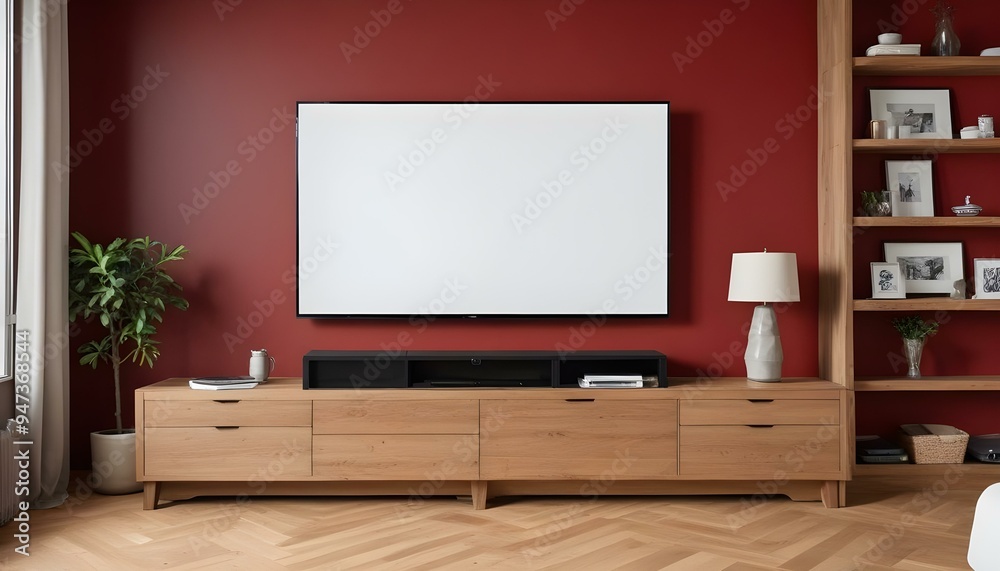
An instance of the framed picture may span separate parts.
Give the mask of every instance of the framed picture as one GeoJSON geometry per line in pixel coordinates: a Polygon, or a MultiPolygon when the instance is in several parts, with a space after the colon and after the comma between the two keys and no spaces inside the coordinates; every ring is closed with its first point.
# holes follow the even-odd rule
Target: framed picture
{"type": "Polygon", "coordinates": [[[886,176],[886,189],[890,190],[892,216],[915,217],[934,217],[932,169],[934,163],[930,160],[886,160],[885,164],[886,176]]]}
{"type": "Polygon", "coordinates": [[[949,89],[882,89],[870,88],[871,114],[872,120],[886,120],[888,126],[910,126],[909,138],[940,139],[953,139],[951,115],[950,94],[949,89]]]}
{"type": "Polygon", "coordinates": [[[898,262],[871,262],[872,294],[872,299],[901,299],[906,297],[905,287],[905,283],[902,279],[900,266],[898,262]]]}
{"type": "Polygon", "coordinates": [[[937,294],[950,295],[956,288],[956,282],[960,281],[964,292],[963,248],[961,242],[885,242],[883,245],[886,262],[898,262],[907,294],[937,294]]]}
{"type": "Polygon", "coordinates": [[[1000,299],[1000,259],[996,258],[976,258],[974,261],[976,299],[1000,299]]]}

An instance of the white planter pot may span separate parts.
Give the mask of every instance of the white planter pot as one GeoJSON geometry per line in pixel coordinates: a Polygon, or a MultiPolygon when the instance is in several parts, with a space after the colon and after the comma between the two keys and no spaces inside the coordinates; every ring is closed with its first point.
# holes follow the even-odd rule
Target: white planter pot
{"type": "Polygon", "coordinates": [[[121,434],[117,434],[115,430],[108,430],[90,433],[92,459],[92,473],[90,481],[93,485],[93,489],[101,494],[116,495],[133,493],[143,490],[142,482],[136,482],[135,429],[127,429],[121,434]]]}

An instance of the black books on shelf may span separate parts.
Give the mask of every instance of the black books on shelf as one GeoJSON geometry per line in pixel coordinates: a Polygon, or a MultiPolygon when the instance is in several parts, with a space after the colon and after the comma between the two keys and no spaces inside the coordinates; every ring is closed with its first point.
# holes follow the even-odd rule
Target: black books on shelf
{"type": "Polygon", "coordinates": [[[909,457],[904,448],[884,438],[874,435],[860,435],[856,437],[856,445],[857,461],[860,463],[908,463],[909,457]]]}

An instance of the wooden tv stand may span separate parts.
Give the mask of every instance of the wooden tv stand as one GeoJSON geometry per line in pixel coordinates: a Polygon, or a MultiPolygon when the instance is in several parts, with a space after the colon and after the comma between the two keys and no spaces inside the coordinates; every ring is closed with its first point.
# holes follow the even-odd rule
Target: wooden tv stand
{"type": "Polygon", "coordinates": [[[494,388],[430,388],[339,390],[303,390],[301,378],[277,378],[250,390],[204,391],[188,389],[187,379],[170,379],[136,390],[137,478],[144,483],[144,509],[154,509],[160,500],[178,500],[203,495],[230,495],[245,499],[263,495],[403,495],[415,502],[434,495],[471,496],[474,509],[484,509],[490,496],[563,494],[590,497],[608,494],[784,494],[796,500],[822,500],[827,507],[838,507],[850,465],[846,459],[847,391],[832,382],[814,379],[788,379],[767,385],[740,378],[672,379],[666,389],[494,388]]]}

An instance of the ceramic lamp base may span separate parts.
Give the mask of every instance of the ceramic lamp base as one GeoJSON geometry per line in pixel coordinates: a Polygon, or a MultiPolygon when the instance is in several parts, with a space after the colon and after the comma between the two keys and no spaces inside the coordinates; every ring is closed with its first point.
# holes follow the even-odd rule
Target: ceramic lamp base
{"type": "Polygon", "coordinates": [[[772,306],[760,305],[755,307],[748,337],[748,342],[745,358],[748,380],[760,382],[779,382],[781,378],[781,371],[783,360],[783,356],[776,316],[772,306]]]}

